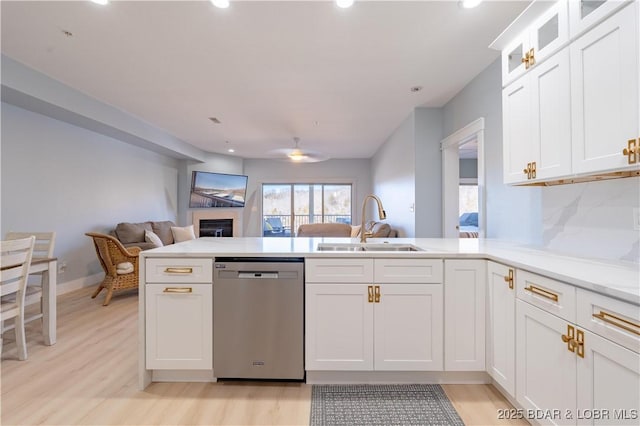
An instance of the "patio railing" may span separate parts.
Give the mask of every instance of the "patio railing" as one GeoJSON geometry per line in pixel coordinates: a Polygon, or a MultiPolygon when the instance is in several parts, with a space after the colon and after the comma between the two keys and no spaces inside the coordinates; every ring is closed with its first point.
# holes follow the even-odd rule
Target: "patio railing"
{"type": "Polygon", "coordinates": [[[290,215],[263,215],[263,236],[295,236],[295,233],[300,225],[312,223],[342,223],[351,224],[351,215],[314,215],[305,214],[303,215],[290,215]],[[281,233],[279,230],[270,230],[265,228],[264,223],[268,222],[272,225],[277,222],[278,218],[283,228],[281,233]]]}

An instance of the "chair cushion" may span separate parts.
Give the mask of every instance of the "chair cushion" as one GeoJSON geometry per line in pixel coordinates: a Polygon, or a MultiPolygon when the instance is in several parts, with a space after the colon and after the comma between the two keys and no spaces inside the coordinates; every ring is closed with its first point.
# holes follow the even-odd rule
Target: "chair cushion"
{"type": "Polygon", "coordinates": [[[152,220],[151,224],[153,232],[158,236],[164,245],[174,244],[173,233],[172,235],[171,227],[176,225],[171,221],[165,221],[153,222],[152,220]]]}
{"type": "Polygon", "coordinates": [[[173,234],[173,238],[175,243],[196,239],[194,231],[194,226],[192,225],[182,227],[170,227],[173,234]]]}
{"type": "Polygon", "coordinates": [[[164,246],[163,242],[161,240],[158,235],[151,231],[145,230],[145,242],[150,243],[151,243],[156,247],[160,247],[164,246]]]}
{"type": "Polygon", "coordinates": [[[140,242],[145,242],[145,230],[152,231],[152,227],[150,222],[146,222],[142,223],[119,223],[116,227],[115,232],[119,241],[125,244],[140,242]]]}

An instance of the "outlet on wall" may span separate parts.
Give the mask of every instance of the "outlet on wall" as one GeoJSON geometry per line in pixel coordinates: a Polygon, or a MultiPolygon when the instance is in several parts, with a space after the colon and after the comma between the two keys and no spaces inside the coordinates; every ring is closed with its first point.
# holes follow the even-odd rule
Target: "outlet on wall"
{"type": "Polygon", "coordinates": [[[634,230],[636,230],[640,231],[640,208],[634,208],[633,211],[633,224],[634,230]]]}
{"type": "Polygon", "coordinates": [[[59,274],[63,274],[66,270],[67,265],[66,261],[61,261],[58,266],[58,272],[59,274]]]}

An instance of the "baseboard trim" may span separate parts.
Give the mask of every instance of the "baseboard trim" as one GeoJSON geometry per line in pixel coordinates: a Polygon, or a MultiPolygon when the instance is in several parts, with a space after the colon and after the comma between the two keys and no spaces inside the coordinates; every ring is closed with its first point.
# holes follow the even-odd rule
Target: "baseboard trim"
{"type": "Polygon", "coordinates": [[[57,295],[60,295],[83,288],[92,286],[97,284],[101,282],[104,278],[104,274],[103,272],[91,275],[77,279],[58,284],[56,289],[57,295]]]}
{"type": "Polygon", "coordinates": [[[387,371],[362,371],[358,372],[354,371],[307,371],[306,379],[306,383],[311,384],[484,384],[491,383],[491,378],[485,371],[475,372],[441,372],[437,371],[425,372],[387,371]]]}

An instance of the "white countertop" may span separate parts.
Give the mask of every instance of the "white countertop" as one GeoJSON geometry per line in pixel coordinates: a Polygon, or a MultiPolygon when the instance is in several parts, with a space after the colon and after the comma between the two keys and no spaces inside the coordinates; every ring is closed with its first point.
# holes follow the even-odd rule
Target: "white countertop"
{"type": "Polygon", "coordinates": [[[388,252],[384,251],[368,252],[317,251],[318,243],[358,243],[359,239],[337,238],[216,238],[204,237],[198,239],[141,252],[141,257],[214,257],[243,256],[265,257],[296,256],[308,258],[315,257],[354,257],[393,258],[400,257],[423,258],[483,258],[503,263],[566,282],[570,284],[640,305],[640,264],[596,259],[578,258],[501,241],[485,239],[430,239],[416,238],[368,239],[369,243],[391,243],[412,244],[424,250],[415,252],[388,252]]]}

